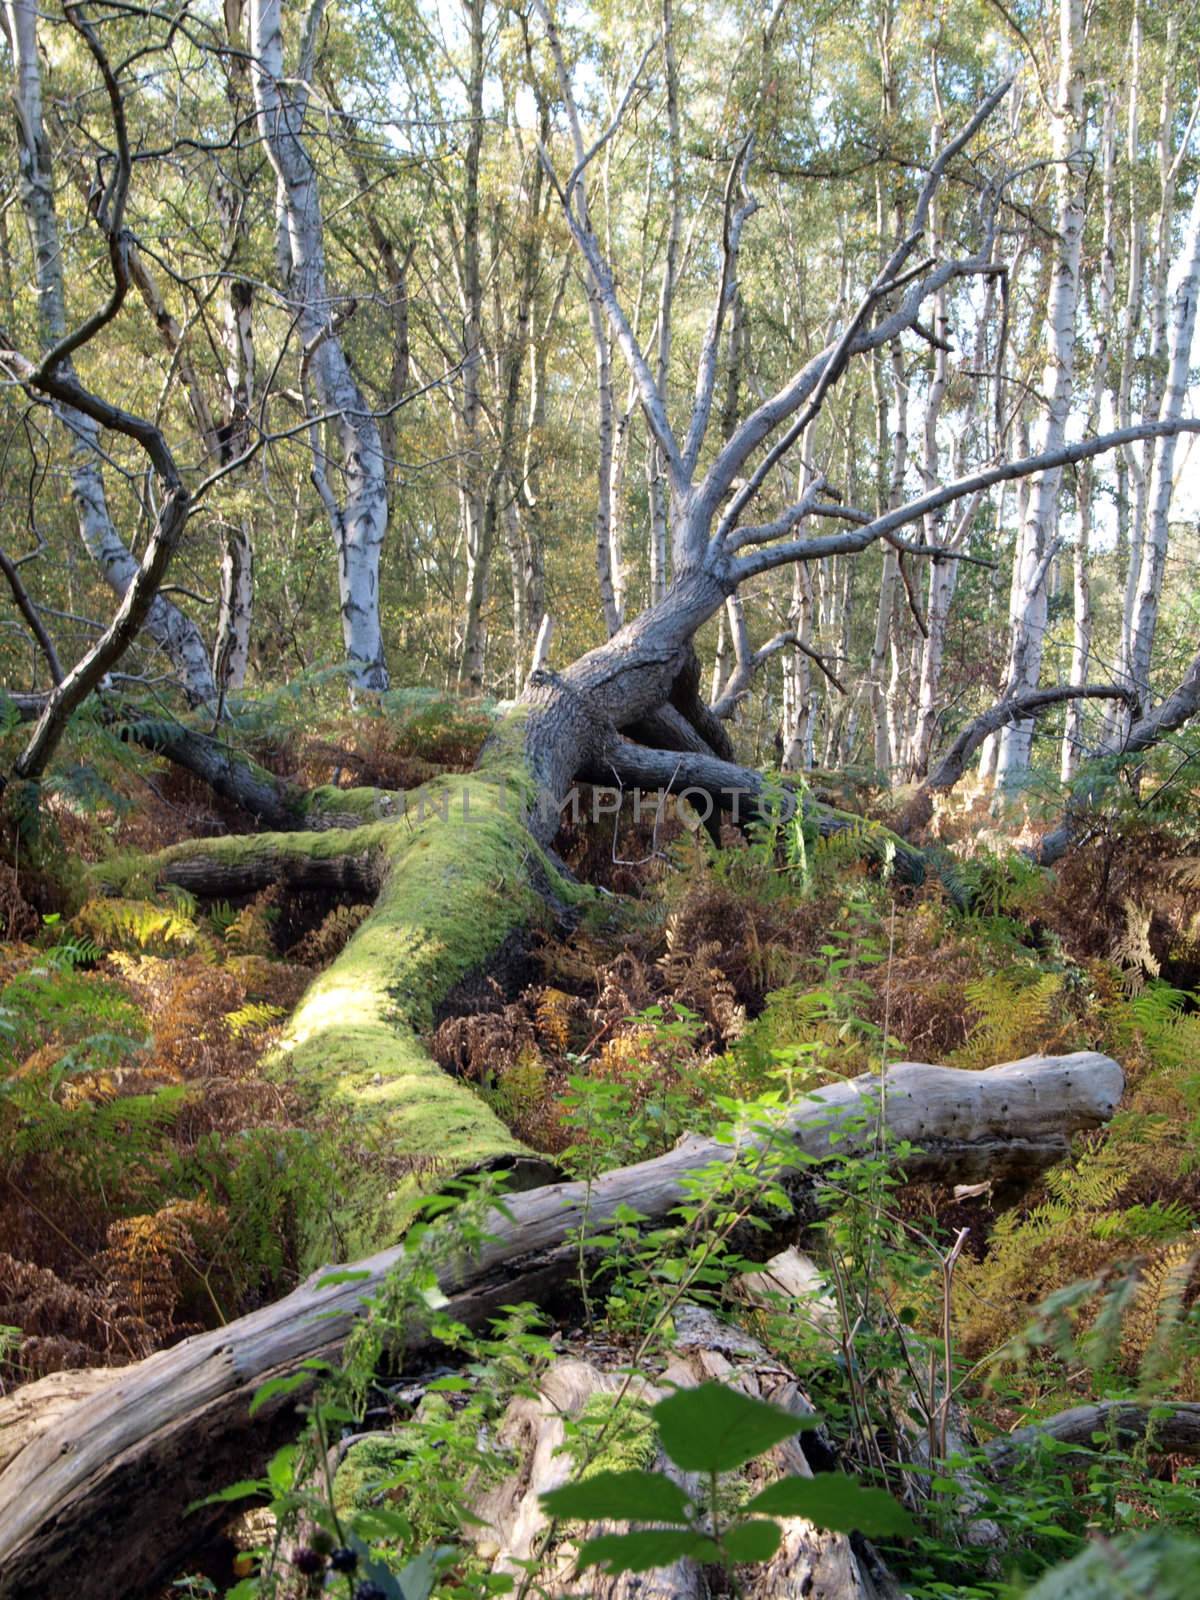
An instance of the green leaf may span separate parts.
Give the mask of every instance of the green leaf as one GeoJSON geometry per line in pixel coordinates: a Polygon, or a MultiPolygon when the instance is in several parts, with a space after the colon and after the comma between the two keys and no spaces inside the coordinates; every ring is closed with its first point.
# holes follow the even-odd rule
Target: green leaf
{"type": "Polygon", "coordinates": [[[449,1553],[446,1547],[427,1547],[398,1573],[398,1583],[404,1600],[428,1600],[433,1591],[440,1567],[449,1553]]]}
{"type": "Polygon", "coordinates": [[[287,1445],[277,1451],[268,1464],[267,1472],[270,1483],[277,1494],[287,1494],[293,1487],[295,1480],[295,1461],[297,1450],[295,1445],[287,1445]]]}
{"type": "Polygon", "coordinates": [[[911,1516],[892,1496],[882,1489],[862,1486],[857,1480],[841,1473],[829,1472],[810,1478],[792,1476],[781,1479],[756,1495],[742,1508],[744,1512],[804,1517],[822,1528],[846,1533],[857,1531],[871,1537],[888,1537],[913,1533],[911,1516]]]}
{"type": "Polygon", "coordinates": [[[660,1474],[636,1470],[602,1472],[541,1495],[542,1505],[551,1516],[578,1521],[661,1521],[677,1523],[686,1520],[689,1503],[685,1494],[674,1482],[660,1474]]]}
{"type": "Polygon", "coordinates": [[[774,1555],[781,1542],[781,1530],[775,1521],[758,1520],[741,1523],[732,1527],[724,1534],[723,1542],[726,1553],[734,1562],[743,1563],[766,1561],[774,1555]]]}
{"type": "Polygon", "coordinates": [[[1162,1532],[1151,1532],[1090,1545],[1073,1560],[1048,1572],[1027,1594],[1027,1600],[1189,1600],[1194,1595],[1197,1563],[1200,1558],[1200,1541],[1162,1532]]]}
{"type": "Polygon", "coordinates": [[[263,1480],[240,1480],[219,1491],[191,1503],[187,1508],[189,1512],[205,1505],[230,1502],[255,1495],[266,1494],[267,1486],[263,1480]]]}
{"type": "Polygon", "coordinates": [[[719,1472],[732,1470],[803,1430],[816,1426],[815,1419],[795,1416],[779,1408],[751,1398],[723,1384],[708,1382],[693,1389],[679,1390],[652,1408],[663,1447],[674,1463],[686,1471],[719,1472]]]}
{"type": "Polygon", "coordinates": [[[267,1401],[278,1395],[290,1394],[310,1385],[313,1381],[311,1372],[303,1371],[290,1376],[269,1380],[258,1388],[251,1401],[248,1414],[253,1417],[267,1401]]]}
{"type": "Polygon", "coordinates": [[[593,1566],[599,1566],[608,1573],[641,1572],[668,1565],[687,1556],[704,1563],[719,1559],[719,1552],[711,1540],[690,1530],[673,1528],[640,1531],[622,1534],[606,1534],[586,1542],[579,1551],[578,1566],[581,1571],[593,1566]]]}
{"type": "Polygon", "coordinates": [[[412,1537],[412,1527],[409,1519],[399,1513],[383,1507],[374,1507],[356,1513],[353,1519],[353,1530],[362,1538],[370,1542],[403,1542],[412,1537]]]}

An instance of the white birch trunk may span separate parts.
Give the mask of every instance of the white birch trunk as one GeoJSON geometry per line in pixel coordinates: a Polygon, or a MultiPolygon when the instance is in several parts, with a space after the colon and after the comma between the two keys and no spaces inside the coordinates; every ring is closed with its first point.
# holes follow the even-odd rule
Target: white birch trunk
{"type": "MultiPolygon", "coordinates": [[[[55,344],[68,332],[62,258],[55,204],[52,157],[44,126],[41,77],[36,34],[36,9],[31,0],[4,0],[14,67],[14,104],[16,112],[21,200],[35,247],[40,332],[45,345],[55,344]]],[[[82,541],[107,583],[117,595],[124,596],[139,565],[116,530],[107,502],[103,476],[100,429],[95,420],[65,405],[55,405],[55,414],[67,438],[71,490],[82,541]]],[[[162,596],[154,597],[144,627],[169,658],[191,703],[211,706],[218,699],[205,643],[199,629],[180,609],[162,596]]],[[[64,362],[63,371],[73,375],[73,363],[64,362]]]]}
{"type": "MultiPolygon", "coordinates": [[[[213,658],[213,673],[221,694],[243,689],[248,668],[253,609],[253,540],[251,515],[246,510],[224,524],[218,622],[213,658]]],[[[255,393],[256,361],[253,314],[254,288],[252,280],[232,270],[224,293],[222,313],[227,413],[219,445],[222,461],[232,461],[244,454],[251,443],[250,415],[255,393]]],[[[229,54],[225,64],[227,101],[237,129],[235,151],[240,155],[247,111],[253,108],[246,46],[244,0],[225,0],[223,10],[229,54]]],[[[233,270],[246,248],[249,234],[246,196],[234,179],[219,166],[215,190],[216,207],[221,224],[221,257],[233,270]]]]}
{"type": "MultiPolygon", "coordinates": [[[[1160,442],[1154,461],[1150,484],[1147,534],[1134,602],[1130,646],[1129,670],[1135,687],[1144,700],[1149,696],[1151,658],[1168,545],[1170,511],[1178,439],[1169,436],[1160,442]]],[[[1200,192],[1198,188],[1190,219],[1188,240],[1172,300],[1167,375],[1159,412],[1159,420],[1174,420],[1182,416],[1188,387],[1189,368],[1200,292],[1200,192]]]]}
{"type": "MultiPolygon", "coordinates": [[[[1059,0],[1060,44],[1058,95],[1052,130],[1058,196],[1055,246],[1048,297],[1045,332],[1047,359],[1042,381],[1046,410],[1038,448],[1048,452],[1063,445],[1074,391],[1077,304],[1084,219],[1084,170],[1083,65],[1080,55],[1083,38],[1082,0],[1059,0]]],[[[1017,579],[1011,614],[1006,696],[1034,689],[1040,676],[1047,616],[1047,574],[1057,533],[1060,469],[1040,474],[1031,489],[1029,510],[1021,528],[1016,555],[1017,579]]],[[[1007,784],[1029,767],[1034,721],[1026,720],[1003,729],[998,747],[997,782],[1007,784]]]]}
{"type": "MultiPolygon", "coordinates": [[[[798,647],[782,651],[784,679],[784,712],[782,732],[783,752],[780,765],[784,771],[802,771],[813,766],[813,676],[809,657],[798,647]]],[[[811,573],[808,564],[800,563],[793,568],[793,589],[787,624],[795,631],[798,644],[810,645],[813,604],[811,573]]]]}
{"type": "MultiPolygon", "coordinates": [[[[934,557],[929,566],[925,614],[926,634],[920,648],[916,715],[907,762],[914,776],[925,775],[935,729],[942,662],[950,608],[957,577],[957,562],[934,557]]],[[[937,486],[940,474],[939,422],[948,384],[948,342],[950,331],[945,290],[936,294],[933,305],[933,330],[938,341],[934,349],[932,379],[927,397],[924,424],[923,480],[926,490],[937,486]]],[[[924,542],[931,547],[942,545],[944,516],[936,512],[924,519],[924,542]]],[[[932,239],[935,251],[941,246],[941,203],[936,199],[930,211],[932,239]]],[[[942,136],[940,121],[934,126],[930,156],[936,159],[942,136]]],[[[988,280],[988,297],[990,301],[992,280],[988,280]]]]}
{"type": "Polygon", "coordinates": [[[484,364],[482,321],[481,232],[479,186],[483,133],[484,31],[483,0],[466,0],[464,7],[471,44],[467,83],[468,125],[464,164],[464,194],[460,249],[460,295],[464,331],[462,374],[461,432],[458,467],[460,513],[466,560],[463,630],[458,675],[459,687],[478,693],[482,691],[486,640],[484,618],[491,555],[486,532],[481,387],[484,364]]]}
{"type": "MultiPolygon", "coordinates": [[[[380,619],[379,571],[388,518],[386,476],[379,428],[353,376],[333,321],[333,307],[327,280],[323,226],[316,171],[303,139],[308,90],[302,85],[309,64],[301,61],[300,86],[285,78],[281,0],[250,0],[251,74],[259,131],[276,177],[290,265],[290,289],[299,309],[299,333],[312,370],[320,412],[332,414],[331,430],[338,440],[343,495],[323,494],[336,548],[344,650],[352,673],[352,691],[379,691],[388,687],[380,619]]],[[[322,0],[315,0],[305,24],[305,52],[309,51],[321,20],[322,0]]],[[[325,478],[325,466],[314,457],[314,472],[325,478]]]]}
{"type": "Polygon", "coordinates": [[[253,549],[249,516],[244,514],[238,522],[225,524],[222,552],[217,639],[212,670],[222,693],[243,688],[248,667],[252,614],[253,580],[253,549]]]}
{"type": "MultiPolygon", "coordinates": [[[[874,731],[874,763],[881,775],[891,772],[893,752],[889,718],[890,695],[895,692],[894,678],[885,689],[883,677],[893,627],[899,564],[897,550],[890,544],[884,548],[875,630],[868,668],[874,731]]],[[[908,407],[909,395],[902,350],[898,342],[892,348],[891,363],[895,416],[891,438],[891,474],[887,498],[889,509],[903,502],[908,449],[908,407]]]]}
{"type": "MultiPolygon", "coordinates": [[[[1102,125],[1102,163],[1103,227],[1097,299],[1097,341],[1086,430],[1093,433],[1098,426],[1102,398],[1107,383],[1116,284],[1115,237],[1116,98],[1110,91],[1105,97],[1102,125]]],[[[1083,685],[1089,678],[1093,626],[1089,564],[1093,506],[1094,474],[1092,463],[1083,463],[1077,473],[1078,529],[1073,558],[1073,634],[1069,682],[1083,685]]],[[[1064,784],[1070,783],[1079,766],[1083,750],[1083,700],[1071,699],[1066,704],[1059,774],[1064,784]]]]}
{"type": "MultiPolygon", "coordinates": [[[[665,404],[667,398],[672,340],[672,319],[682,228],[682,167],[678,70],[674,38],[672,0],[662,0],[662,13],[667,106],[668,153],[670,169],[669,219],[659,309],[658,352],[655,383],[665,404]]],[[[669,494],[661,451],[652,441],[648,447],[647,476],[650,511],[650,596],[652,604],[664,596],[668,582],[668,548],[669,494]]]]}

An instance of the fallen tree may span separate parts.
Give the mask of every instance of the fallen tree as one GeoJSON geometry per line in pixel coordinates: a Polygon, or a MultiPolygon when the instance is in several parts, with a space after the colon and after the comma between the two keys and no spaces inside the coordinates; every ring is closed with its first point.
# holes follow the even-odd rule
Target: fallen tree
{"type": "MultiPolygon", "coordinates": [[[[559,189],[565,215],[613,334],[628,363],[670,486],[672,581],[664,596],[562,672],[535,671],[517,708],[497,726],[475,774],[431,783],[404,800],[374,789],[298,791],[200,735],[131,727],[131,735],[179,762],[275,831],[187,844],[101,875],[115,888],[148,878],[214,897],[251,894],[278,881],[375,899],[374,912],[297,1008],[274,1065],[315,1107],[346,1116],[348,1180],[336,1229],[356,1251],[387,1247],[363,1266],[372,1286],[400,1259],[405,1194],[354,1163],[359,1132],[386,1146],[405,1178],[506,1164],[525,1182],[549,1175],[470,1088],[443,1075],[421,1044],[440,1003],[554,906],[579,898],[550,855],[564,801],[580,778],[638,788],[669,789],[743,817],[762,802],[764,779],[732,761],[727,733],[697,693],[696,632],[752,579],[780,567],[865,551],[881,540],[917,557],[952,553],[905,541],[901,530],[988,488],[1200,425],[1187,419],[1131,427],[1044,453],[988,466],[875,516],[842,503],[819,473],[796,502],[754,524],[746,520],[772,472],[815,420],[849,363],[919,330],[925,304],[956,278],[995,276],[996,215],[984,207],[969,255],[920,261],[918,251],[938,183],[1006,93],[1002,85],[939,154],[918,197],[912,222],[839,334],[727,435],[702,472],[724,323],[736,292],[738,239],[750,212],[745,148],[729,185],[719,288],[700,356],[694,404],[680,435],[617,295],[613,274],[576,200],[582,166],[559,189]],[[815,536],[817,521],[846,524],[841,531],[815,536]]],[[[0,1477],[4,1595],[49,1593],[67,1574],[79,1593],[146,1592],[218,1515],[200,1514],[184,1534],[178,1507],[243,1470],[294,1417],[282,1400],[247,1423],[246,1402],[257,1384],[315,1354],[335,1354],[355,1318],[364,1285],[319,1291],[315,1281],[255,1316],[150,1359],[72,1410],[22,1450],[0,1477]]],[[[1119,1072],[1105,1057],[1082,1057],[967,1076],[911,1066],[888,1074],[891,1134],[923,1145],[914,1169],[957,1178],[1024,1176],[1063,1155],[1070,1131],[1104,1121],[1119,1094],[1119,1072]]],[[[517,1198],[478,1265],[444,1285],[461,1320],[478,1321],[506,1300],[543,1297],[569,1280],[575,1253],[566,1241],[581,1217],[579,1191],[552,1185],[517,1198]]],[[[177,518],[156,537],[112,630],[36,711],[35,732],[13,770],[34,781],[44,772],[72,711],[120,658],[164,577],[190,503],[181,486],[177,518]]],[[[676,1203],[679,1176],[702,1160],[695,1142],[657,1163],[611,1175],[591,1195],[633,1196],[644,1213],[676,1203]]],[[[75,388],[55,351],[23,381],[113,428],[129,420],[75,388]]],[[[862,1087],[826,1092],[817,1116],[860,1111],[862,1087]]],[[[810,1107],[797,1111],[794,1137],[810,1155],[823,1149],[810,1107]]],[[[896,862],[917,872],[921,857],[894,841],[896,862]]],[[[822,813],[822,827],[850,826],[850,819],[822,813]]],[[[553,53],[558,45],[550,15],[542,13],[553,53]]],[[[560,89],[570,104],[570,87],[559,57],[560,89]]]]}
{"type": "MultiPolygon", "coordinates": [[[[150,1596],[220,1524],[228,1508],[206,1507],[183,1519],[179,1509],[254,1469],[295,1426],[295,1406],[305,1391],[273,1396],[249,1419],[249,1400],[266,1380],[297,1374],[312,1359],[335,1360],[362,1313],[363,1303],[405,1259],[405,1246],[394,1245],[354,1264],[355,1277],[322,1284],[322,1271],[280,1302],[121,1370],[97,1391],[89,1374],[79,1403],[64,1407],[63,1379],[54,1380],[55,1411],[33,1436],[28,1390],[18,1419],[23,1444],[0,1474],[0,1598],[48,1600],[68,1584],[79,1600],[150,1596]]],[[[780,1140],[796,1154],[782,1176],[797,1201],[812,1200],[815,1160],[877,1146],[880,1135],[914,1147],[904,1166],[911,1179],[1025,1181],[1065,1155],[1073,1132],[1098,1126],[1111,1117],[1123,1088],[1122,1070],[1108,1056],[1083,1052],[1061,1057],[1037,1057],[976,1072],[916,1064],[894,1065],[884,1076],[828,1086],[792,1106],[777,1131],[746,1129],[737,1142],[742,1151],[780,1140]]],[[[475,1327],[515,1300],[545,1302],[568,1291],[578,1269],[580,1230],[602,1229],[622,1205],[634,1205],[654,1225],[685,1199],[689,1172],[736,1157],[736,1145],[690,1136],[667,1155],[605,1174],[591,1183],[550,1184],[513,1197],[488,1222],[489,1241],[474,1261],[445,1268],[439,1277],[449,1317],[475,1327]]],[[[768,1254],[776,1245],[772,1231],[754,1231],[747,1246],[768,1254]]],[[[423,1330],[413,1329],[406,1349],[415,1357],[429,1341],[423,1330]]],[[[7,1421],[0,1410],[0,1461],[7,1421]]]]}
{"type": "MultiPolygon", "coordinates": [[[[205,736],[163,724],[129,724],[128,734],[186,766],[275,832],[186,845],[122,871],[128,877],[168,880],[211,898],[250,893],[280,880],[375,898],[374,912],[305,998],[284,1040],[281,1067],[300,1089],[379,1131],[407,1173],[438,1173],[528,1157],[471,1089],[444,1078],[419,1041],[439,1007],[470,972],[487,966],[550,909],[579,896],[549,857],[564,803],[578,779],[678,792],[708,811],[750,816],[763,804],[764,778],[735,762],[723,723],[700,697],[695,635],[748,581],[777,568],[865,551],[882,540],[918,556],[948,553],[906,541],[901,530],[991,486],[1082,461],[1131,442],[1200,427],[1187,419],[1141,425],[1023,459],[1002,461],[873,516],[840,500],[819,472],[794,504],[756,524],[747,520],[781,462],[814,423],[851,362],[919,330],[926,303],[957,279],[994,276],[1000,185],[986,190],[969,254],[922,260],[918,254],[939,184],[1008,92],[1005,84],[986,97],[966,126],[940,148],[916,199],[911,226],[889,254],[839,334],[711,448],[709,438],[722,337],[737,287],[739,240],[754,207],[748,187],[750,148],[740,150],[727,189],[721,270],[685,428],[677,433],[581,203],[585,160],[559,189],[564,215],[629,371],[669,481],[672,580],[664,596],[562,672],[533,672],[518,706],[497,725],[474,775],[425,785],[405,801],[375,789],[299,791],[205,736]],[[841,531],[815,535],[816,522],[845,524],[841,531]]],[[[39,778],[85,685],[70,672],[42,705],[16,773],[39,778]]],[[[360,1248],[392,1241],[396,1212],[386,1192],[357,1198],[348,1237],[360,1248]]],[[[880,840],[900,877],[921,878],[927,858],[894,837],[880,840]]],[[[565,106],[575,106],[552,16],[539,5],[565,106]]],[[[53,351],[28,382],[54,392],[66,382],[53,351]]],[[[861,825],[858,818],[818,809],[823,831],[861,825]]],[[[88,687],[113,660],[92,654],[88,687]]]]}
{"type": "MultiPolygon", "coordinates": [[[[708,1309],[684,1303],[674,1315],[673,1357],[659,1381],[630,1383],[621,1373],[570,1357],[557,1361],[539,1382],[536,1395],[514,1398],[500,1424],[497,1441],[516,1457],[516,1470],[473,1505],[481,1525],[471,1531],[477,1548],[492,1570],[519,1579],[531,1560],[540,1560],[540,1581],[548,1595],[578,1594],[574,1542],[554,1530],[539,1497],[566,1484],[577,1469],[567,1442],[567,1427],[595,1404],[614,1406],[618,1396],[649,1407],[672,1390],[717,1381],[794,1414],[799,1422],[815,1414],[793,1373],[742,1328],[721,1321],[708,1309]]],[[[780,1546],[772,1558],[753,1567],[743,1576],[743,1600],[898,1600],[903,1592],[872,1548],[860,1537],[821,1529],[800,1516],[782,1518],[780,1546]]],[[[701,1564],[682,1556],[670,1564],[642,1574],[610,1576],[591,1570],[587,1578],[591,1600],[707,1600],[710,1590],[701,1564]]],[[[813,1436],[799,1433],[754,1465],[753,1489],[787,1475],[814,1477],[803,1443],[813,1436]]],[[[646,1466],[674,1477],[686,1491],[701,1497],[705,1487],[673,1467],[660,1448],[646,1466]]],[[[812,1453],[822,1457],[829,1449],[822,1439],[812,1453]]]]}

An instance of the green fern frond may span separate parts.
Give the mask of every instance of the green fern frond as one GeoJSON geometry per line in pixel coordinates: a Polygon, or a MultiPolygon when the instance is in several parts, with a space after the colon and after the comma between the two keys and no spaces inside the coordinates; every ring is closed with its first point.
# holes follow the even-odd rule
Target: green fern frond
{"type": "Polygon", "coordinates": [[[286,1014],[285,1008],[261,1002],[250,1002],[236,1010],[225,1015],[226,1024],[235,1037],[240,1037],[247,1033],[270,1026],[286,1014]]]}

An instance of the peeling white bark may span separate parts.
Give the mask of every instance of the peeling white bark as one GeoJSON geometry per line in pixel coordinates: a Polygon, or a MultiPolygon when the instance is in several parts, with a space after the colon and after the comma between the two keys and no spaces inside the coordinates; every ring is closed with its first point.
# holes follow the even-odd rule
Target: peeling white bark
{"type": "MultiPolygon", "coordinates": [[[[320,410],[333,416],[330,430],[338,440],[343,496],[323,495],[335,540],[344,646],[355,690],[383,690],[388,684],[380,622],[379,570],[388,517],[386,478],[379,428],[352,374],[333,320],[333,299],[328,285],[317,174],[305,144],[306,78],[311,62],[302,62],[298,80],[285,77],[281,0],[250,0],[251,76],[259,130],[277,180],[281,231],[286,239],[290,273],[287,285],[296,304],[300,336],[310,364],[320,410]]],[[[315,0],[306,20],[304,53],[310,53],[321,20],[322,0],[315,0]]],[[[314,472],[326,476],[326,464],[314,457],[314,472]]]]}
{"type": "MultiPolygon", "coordinates": [[[[55,205],[52,157],[44,126],[41,76],[36,33],[36,8],[31,0],[4,0],[14,64],[14,107],[16,114],[21,199],[35,247],[40,331],[45,345],[54,345],[68,332],[61,246],[55,205]]],[[[101,431],[94,419],[60,402],[54,411],[67,439],[72,496],[83,543],[112,590],[123,598],[140,566],[116,530],[107,501],[101,463],[101,431]]],[[[214,704],[217,697],[205,643],[199,629],[179,608],[161,596],[154,597],[143,627],[169,658],[192,704],[214,704]]],[[[62,363],[63,376],[74,377],[72,362],[62,363]]]]}
{"type": "MultiPolygon", "coordinates": [[[[1045,322],[1046,363],[1042,379],[1046,407],[1038,448],[1047,453],[1063,446],[1075,387],[1076,318],[1085,209],[1085,165],[1083,101],[1084,73],[1081,51],[1084,37],[1082,0],[1059,0],[1059,80],[1054,115],[1052,150],[1056,165],[1057,203],[1056,229],[1045,322]]],[[[1005,696],[1021,694],[1036,688],[1040,674],[1048,609],[1046,579],[1057,533],[1061,468],[1041,473],[1032,485],[1029,507],[1018,538],[1005,696]]],[[[1010,783],[1029,766],[1033,723],[1025,720],[1002,731],[996,768],[998,784],[1010,783]]]]}

